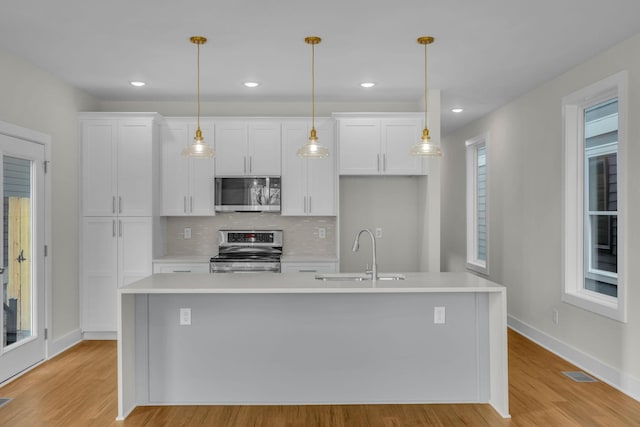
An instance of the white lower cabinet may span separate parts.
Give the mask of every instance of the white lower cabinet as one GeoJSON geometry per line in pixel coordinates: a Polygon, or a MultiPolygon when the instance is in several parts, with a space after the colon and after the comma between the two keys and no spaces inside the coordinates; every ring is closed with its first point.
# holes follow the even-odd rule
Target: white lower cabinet
{"type": "Polygon", "coordinates": [[[209,269],[210,267],[208,262],[186,262],[176,263],[156,262],[153,266],[153,273],[209,273],[209,269]]]}
{"type": "Polygon", "coordinates": [[[281,264],[281,273],[297,272],[318,273],[334,273],[338,272],[337,262],[306,262],[286,261],[281,264]]]}
{"type": "Polygon", "coordinates": [[[82,228],[82,253],[81,280],[83,304],[82,317],[82,333],[103,332],[116,332],[116,305],[117,289],[152,274],[152,217],[84,217],[82,228]]]}

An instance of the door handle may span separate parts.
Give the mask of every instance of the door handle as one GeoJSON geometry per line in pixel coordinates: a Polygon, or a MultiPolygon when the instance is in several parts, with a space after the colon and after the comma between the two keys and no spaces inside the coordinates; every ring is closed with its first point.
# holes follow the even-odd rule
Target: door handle
{"type": "Polygon", "coordinates": [[[114,220],[116,219],[112,220],[112,237],[116,238],[116,220],[114,220]]]}
{"type": "Polygon", "coordinates": [[[183,211],[186,215],[187,211],[187,207],[186,196],[184,196],[183,199],[183,211]]]}
{"type": "Polygon", "coordinates": [[[119,213],[122,213],[123,209],[122,208],[122,197],[119,197],[118,200],[118,207],[119,213]]]}
{"type": "Polygon", "coordinates": [[[118,220],[118,226],[119,232],[118,230],[119,237],[122,237],[123,233],[122,227],[123,229],[122,222],[121,220],[118,220]]]}
{"type": "Polygon", "coordinates": [[[112,196],[112,213],[115,214],[116,212],[116,200],[115,196],[112,196]]]}

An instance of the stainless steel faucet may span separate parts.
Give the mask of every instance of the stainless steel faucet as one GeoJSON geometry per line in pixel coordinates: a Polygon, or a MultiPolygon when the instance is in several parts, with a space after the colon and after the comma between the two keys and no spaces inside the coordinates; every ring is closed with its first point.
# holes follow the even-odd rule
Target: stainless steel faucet
{"type": "Polygon", "coordinates": [[[376,240],[374,234],[368,229],[362,229],[357,234],[353,244],[352,251],[355,252],[359,250],[359,240],[360,236],[364,231],[370,235],[372,243],[372,265],[371,272],[372,280],[378,280],[377,264],[376,245],[376,240]]]}

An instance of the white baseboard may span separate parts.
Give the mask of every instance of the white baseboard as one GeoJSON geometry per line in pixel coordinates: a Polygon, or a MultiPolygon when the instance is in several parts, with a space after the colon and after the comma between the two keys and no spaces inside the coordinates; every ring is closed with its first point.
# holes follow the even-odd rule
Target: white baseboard
{"type": "Polygon", "coordinates": [[[54,340],[50,340],[47,347],[47,359],[50,359],[82,341],[82,336],[81,331],[78,329],[68,333],[61,337],[54,340]]]}
{"type": "Polygon", "coordinates": [[[627,374],[607,365],[594,357],[559,340],[523,322],[512,316],[508,316],[508,326],[541,346],[585,371],[591,375],[608,384],[636,400],[640,401],[640,380],[634,378],[627,374]]]}
{"type": "Polygon", "coordinates": [[[117,333],[115,332],[84,332],[82,335],[82,339],[87,340],[116,340],[117,338],[117,333]]]}

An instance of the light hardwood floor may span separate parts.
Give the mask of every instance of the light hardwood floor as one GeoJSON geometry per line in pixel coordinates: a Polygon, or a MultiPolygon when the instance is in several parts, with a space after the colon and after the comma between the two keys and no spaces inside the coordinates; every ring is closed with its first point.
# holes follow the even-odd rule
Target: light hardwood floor
{"type": "Polygon", "coordinates": [[[513,331],[509,331],[510,420],[502,419],[489,405],[321,405],[299,406],[220,406],[138,407],[125,422],[116,422],[117,403],[116,392],[116,342],[96,341],[85,341],[1,388],[0,398],[13,398],[11,402],[0,408],[0,426],[137,426],[306,427],[325,426],[329,427],[470,426],[507,426],[511,427],[540,426],[582,427],[587,426],[640,426],[640,403],[628,397],[603,383],[575,383],[560,372],[578,369],[513,331]]]}

